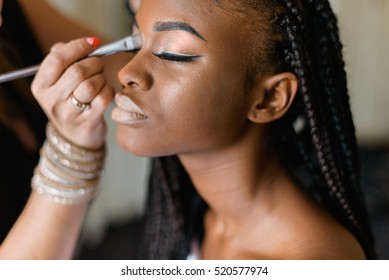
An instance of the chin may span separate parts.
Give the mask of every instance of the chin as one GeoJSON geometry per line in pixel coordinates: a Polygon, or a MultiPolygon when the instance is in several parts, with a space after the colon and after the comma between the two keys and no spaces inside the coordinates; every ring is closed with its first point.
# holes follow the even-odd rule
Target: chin
{"type": "Polygon", "coordinates": [[[166,151],[168,147],[163,147],[158,145],[158,141],[150,141],[151,137],[141,136],[139,134],[135,135],[130,130],[125,127],[118,126],[117,131],[117,141],[119,146],[126,151],[136,156],[141,157],[154,157],[167,156],[173,154],[166,151]]]}
{"type": "Polygon", "coordinates": [[[145,149],[143,141],[137,140],[136,140],[134,136],[129,133],[125,129],[118,127],[117,134],[117,141],[119,146],[126,151],[137,156],[141,157],[145,157],[149,156],[149,155],[145,149]]]}

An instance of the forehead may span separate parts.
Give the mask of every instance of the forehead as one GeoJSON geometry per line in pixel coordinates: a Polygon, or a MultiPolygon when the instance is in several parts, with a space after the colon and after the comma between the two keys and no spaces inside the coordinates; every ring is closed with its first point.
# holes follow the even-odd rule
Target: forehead
{"type": "Polygon", "coordinates": [[[235,15],[241,10],[244,5],[241,3],[245,1],[235,0],[128,0],[129,6],[137,10],[141,5],[145,6],[146,4],[150,9],[150,6],[163,8],[164,7],[175,10],[175,12],[184,12],[188,14],[201,12],[206,15],[213,12],[223,12],[233,17],[235,15]]]}
{"type": "Polygon", "coordinates": [[[256,15],[251,11],[244,8],[240,0],[146,0],[142,0],[139,10],[137,12],[137,19],[141,32],[153,32],[153,27],[156,22],[167,21],[175,21],[184,22],[194,28],[200,35],[206,39],[206,44],[207,50],[218,54],[215,56],[232,57],[236,57],[239,64],[253,63],[253,57],[257,51],[258,42],[262,42],[262,36],[258,36],[255,26],[253,22],[256,15]]]}
{"type": "MultiPolygon", "coordinates": [[[[238,4],[241,1],[225,0],[150,0],[142,0],[137,11],[138,17],[145,17],[149,19],[154,18],[155,21],[172,20],[177,20],[186,22],[192,25],[199,26],[200,29],[208,27],[211,30],[217,30],[221,32],[224,30],[232,32],[235,29],[239,29],[242,31],[249,26],[250,18],[247,13],[242,13],[242,5],[238,4]]],[[[129,0],[129,3],[135,8],[136,2],[141,0],[129,0]]]]}

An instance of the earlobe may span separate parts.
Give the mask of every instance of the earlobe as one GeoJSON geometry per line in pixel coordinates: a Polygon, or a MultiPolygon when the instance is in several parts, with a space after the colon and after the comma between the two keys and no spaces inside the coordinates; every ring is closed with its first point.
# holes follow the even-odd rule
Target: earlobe
{"type": "Polygon", "coordinates": [[[248,113],[248,119],[255,123],[267,123],[281,118],[289,109],[294,99],[298,89],[298,80],[295,74],[288,72],[281,73],[271,76],[265,77],[257,75],[251,89],[250,93],[253,98],[251,107],[248,113]]]}

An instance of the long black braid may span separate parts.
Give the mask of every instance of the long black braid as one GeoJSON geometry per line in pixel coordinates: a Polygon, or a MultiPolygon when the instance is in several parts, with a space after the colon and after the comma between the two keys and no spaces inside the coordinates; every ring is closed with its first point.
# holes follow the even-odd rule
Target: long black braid
{"type": "Polygon", "coordinates": [[[290,41],[290,60],[291,69],[299,76],[300,86],[299,93],[305,108],[304,116],[309,134],[311,138],[316,158],[309,157],[301,144],[299,149],[305,159],[310,159],[306,163],[316,177],[316,183],[320,188],[320,193],[325,205],[330,212],[355,235],[363,247],[368,258],[374,258],[373,240],[368,216],[360,185],[360,171],[355,132],[350,109],[347,88],[346,76],[342,54],[342,47],[339,38],[336,18],[331,9],[327,0],[314,0],[302,1],[304,17],[295,1],[285,0],[286,8],[284,27],[290,41]]]}
{"type": "MultiPolygon", "coordinates": [[[[262,19],[271,19],[266,30],[271,30],[273,34],[268,34],[271,43],[264,41],[270,47],[265,52],[273,65],[278,65],[279,71],[292,71],[299,79],[299,90],[295,101],[287,115],[273,124],[274,139],[284,139],[277,148],[280,152],[281,159],[287,164],[293,162],[300,162],[310,176],[313,195],[336,219],[352,232],[361,244],[368,258],[375,258],[375,253],[369,220],[360,184],[360,171],[355,130],[350,109],[346,77],[336,18],[327,0],[240,0],[241,4],[252,9],[256,8],[262,19]],[[292,128],[297,120],[304,122],[306,126],[300,131],[292,128]],[[295,153],[282,150],[286,146],[295,146],[295,153]]],[[[190,232],[189,225],[195,221],[190,220],[190,211],[197,195],[187,175],[176,157],[154,158],[145,227],[145,241],[142,246],[141,258],[159,259],[184,258],[189,250],[190,232]]]]}
{"type": "Polygon", "coordinates": [[[185,171],[177,158],[172,156],[153,159],[149,189],[149,194],[147,204],[147,209],[144,226],[144,237],[140,245],[139,258],[144,259],[182,259],[186,257],[189,251],[189,232],[193,222],[189,219],[192,211],[191,206],[194,201],[195,191],[185,171]]]}
{"type": "Polygon", "coordinates": [[[358,218],[360,225],[355,221],[352,222],[363,228],[362,232],[367,240],[372,240],[371,232],[366,229],[370,228],[366,207],[362,207],[359,203],[364,204],[363,196],[360,188],[361,172],[359,162],[355,133],[349,102],[349,98],[347,94],[340,95],[332,94],[328,88],[337,87],[340,92],[347,92],[346,74],[344,70],[344,63],[341,56],[342,46],[339,39],[336,18],[331,11],[328,2],[324,2],[317,5],[314,0],[310,2],[316,5],[317,13],[322,14],[322,18],[328,18],[328,24],[323,21],[319,22],[323,29],[328,31],[331,37],[327,39],[329,42],[323,40],[323,45],[327,43],[329,45],[322,48],[324,50],[321,55],[324,56],[332,54],[333,59],[333,63],[336,67],[327,66],[321,75],[323,81],[327,82],[326,93],[329,108],[332,109],[332,118],[334,131],[331,136],[338,145],[339,152],[344,160],[340,161],[342,170],[348,175],[344,177],[345,186],[352,186],[345,191],[354,190],[348,193],[351,202],[355,202],[355,205],[350,205],[358,218]],[[327,55],[324,51],[328,51],[327,55]]]}

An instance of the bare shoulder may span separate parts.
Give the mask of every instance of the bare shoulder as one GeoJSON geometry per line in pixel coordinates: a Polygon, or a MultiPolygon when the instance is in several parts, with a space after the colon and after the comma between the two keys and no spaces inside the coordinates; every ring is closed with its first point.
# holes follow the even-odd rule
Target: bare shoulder
{"type": "Polygon", "coordinates": [[[291,193],[290,196],[295,198],[285,201],[273,214],[273,228],[272,230],[273,234],[266,237],[271,245],[271,250],[266,251],[269,253],[268,258],[274,259],[365,259],[365,255],[361,246],[354,236],[343,226],[306,196],[298,194],[294,197],[291,193]]]}
{"type": "Polygon", "coordinates": [[[315,224],[305,227],[301,226],[299,229],[289,230],[290,236],[291,237],[278,244],[280,244],[274,252],[276,259],[315,259],[344,260],[365,259],[364,253],[360,245],[353,235],[349,233],[346,229],[341,228],[337,225],[333,225],[323,222],[319,225],[315,224]],[[312,229],[310,226],[317,227],[312,229]]]}

